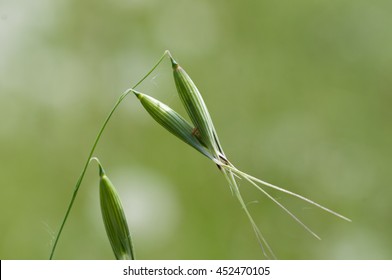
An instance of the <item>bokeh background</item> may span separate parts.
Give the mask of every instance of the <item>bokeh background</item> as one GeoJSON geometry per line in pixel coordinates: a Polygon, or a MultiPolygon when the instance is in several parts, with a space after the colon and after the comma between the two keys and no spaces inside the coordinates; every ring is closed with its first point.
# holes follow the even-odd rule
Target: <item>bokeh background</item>
{"type": "MultiPolygon", "coordinates": [[[[46,259],[93,141],[104,119],[121,93],[136,83],[168,48],[191,76],[203,94],[228,157],[239,168],[265,180],[306,196],[351,218],[354,222],[348,223],[294,198],[275,192],[271,193],[322,237],[322,241],[316,240],[269,200],[245,182],[241,182],[242,192],[256,221],[279,259],[392,259],[392,190],[391,186],[392,130],[392,2],[387,0],[271,1],[176,1],[110,0],[90,1],[68,0],[0,0],[0,175],[0,259],[46,259]]],[[[263,256],[247,219],[224,179],[212,163],[157,125],[133,96],[128,96],[114,115],[95,152],[121,195],[129,220],[138,259],[259,259],[263,256]]],[[[55,255],[56,259],[114,259],[101,219],[98,196],[98,168],[94,162],[89,168],[55,255]]],[[[184,113],[175,89],[170,64],[167,58],[139,88],[184,113]]]]}

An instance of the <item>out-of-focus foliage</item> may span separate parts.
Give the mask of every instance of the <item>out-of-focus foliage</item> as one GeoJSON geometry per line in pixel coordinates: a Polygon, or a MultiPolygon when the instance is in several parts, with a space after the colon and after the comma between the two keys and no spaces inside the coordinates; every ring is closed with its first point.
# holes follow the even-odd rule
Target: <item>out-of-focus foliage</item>
{"type": "MultiPolygon", "coordinates": [[[[52,241],[63,217],[75,183],[100,125],[120,94],[140,79],[168,48],[189,74],[205,98],[227,156],[239,168],[265,180],[306,196],[351,218],[353,222],[347,223],[293,198],[273,192],[276,197],[322,237],[322,241],[315,240],[271,202],[245,182],[240,182],[243,194],[256,221],[278,257],[284,259],[392,259],[392,190],[391,186],[392,132],[392,2],[387,0],[365,1],[344,0],[322,1],[171,1],[115,0],[85,1],[69,0],[51,1],[47,0],[27,1],[1,0],[0,5],[0,164],[2,183],[0,189],[0,259],[46,259],[49,255],[52,241]]],[[[156,124],[132,95],[118,108],[96,151],[118,189],[128,217],[136,253],[138,259],[255,259],[263,257],[247,219],[216,166],[156,124]]],[[[96,167],[89,169],[54,257],[60,259],[112,259],[112,254],[100,216],[96,167]]],[[[163,101],[180,112],[182,107],[175,90],[170,63],[167,59],[141,86],[140,90],[163,101]]]]}

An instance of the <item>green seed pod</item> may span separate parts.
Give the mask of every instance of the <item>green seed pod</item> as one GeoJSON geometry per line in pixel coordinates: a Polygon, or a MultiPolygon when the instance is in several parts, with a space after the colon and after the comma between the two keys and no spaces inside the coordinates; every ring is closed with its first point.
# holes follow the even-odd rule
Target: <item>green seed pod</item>
{"type": "Polygon", "coordinates": [[[200,138],[216,159],[225,158],[214,127],[210,114],[200,93],[193,81],[181,66],[171,57],[170,57],[172,64],[174,78],[178,93],[182,102],[185,107],[187,112],[196,128],[197,128],[200,134],[200,138]]]}
{"type": "Polygon", "coordinates": [[[212,159],[210,152],[206,149],[204,145],[197,137],[197,128],[196,130],[180,115],[168,106],[167,105],[152,97],[142,93],[132,90],[148,113],[161,125],[169,131],[180,139],[194,148],[207,157],[212,159]]]}
{"type": "Polygon", "coordinates": [[[98,162],[99,166],[100,184],[100,197],[101,211],[107,235],[111,244],[112,249],[117,260],[133,260],[134,256],[132,242],[128,226],[122,205],[119,197],[113,185],[105,173],[100,163],[98,162]]]}

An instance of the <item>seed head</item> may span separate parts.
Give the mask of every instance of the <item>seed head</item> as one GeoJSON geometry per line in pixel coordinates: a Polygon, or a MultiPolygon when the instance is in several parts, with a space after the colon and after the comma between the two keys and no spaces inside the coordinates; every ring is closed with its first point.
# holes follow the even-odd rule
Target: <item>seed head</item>
{"type": "Polygon", "coordinates": [[[132,90],[138,98],[146,110],[154,119],[156,121],[165,128],[180,139],[194,148],[207,157],[211,159],[212,157],[202,141],[198,139],[197,135],[194,132],[194,127],[189,124],[184,118],[175,111],[165,104],[154,98],[145,94],[132,90]]]}
{"type": "Polygon", "coordinates": [[[133,260],[134,256],[132,242],[127,222],[121,202],[116,190],[104,171],[100,163],[99,164],[100,186],[100,197],[101,211],[107,235],[111,244],[112,249],[117,260],[133,260]]]}
{"type": "Polygon", "coordinates": [[[174,79],[179,96],[191,120],[198,132],[200,140],[202,141],[217,161],[222,157],[225,157],[217,136],[210,114],[204,101],[198,89],[190,77],[180,65],[170,56],[172,64],[174,79]]]}

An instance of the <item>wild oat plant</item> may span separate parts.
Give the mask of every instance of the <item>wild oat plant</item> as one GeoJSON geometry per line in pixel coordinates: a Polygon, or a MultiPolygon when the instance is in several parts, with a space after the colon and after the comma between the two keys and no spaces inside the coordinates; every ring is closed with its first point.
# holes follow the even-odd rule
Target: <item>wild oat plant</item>
{"type": "MultiPolygon", "coordinates": [[[[265,257],[275,259],[276,256],[253,219],[241,195],[237,180],[243,179],[251,184],[280,207],[306,230],[316,238],[321,238],[308,227],[304,223],[266,191],[265,188],[270,188],[291,195],[347,221],[351,220],[309,199],[290,191],[266,182],[236,168],[229,160],[224,152],[206,105],[199,91],[193,81],[185,71],[174,59],[168,50],[163,55],[147,74],[137,83],[122,94],[105,120],[93,144],[85,165],[77,182],[67,210],[53,245],[50,257],[52,259],[61,234],[70,212],[87,169],[99,140],[111,117],[121,102],[129,93],[133,93],[139,100],[142,105],[154,120],[170,132],[208,158],[214,163],[227,181],[233,195],[237,198],[250,222],[252,228],[257,238],[258,242],[265,257]],[[152,73],[165,57],[169,57],[172,65],[174,79],[179,96],[187,112],[190,122],[168,106],[156,99],[146,94],[137,91],[136,87],[141,83],[152,73]]],[[[98,162],[100,173],[100,191],[101,209],[106,231],[114,253],[117,259],[134,259],[134,253],[128,227],[119,198],[112,184],[104,172],[97,158],[93,158],[98,162]]]]}

